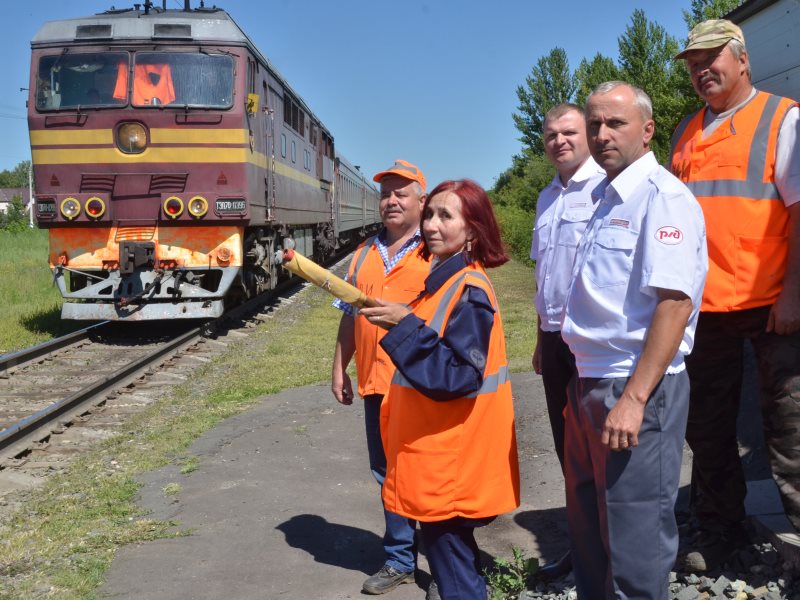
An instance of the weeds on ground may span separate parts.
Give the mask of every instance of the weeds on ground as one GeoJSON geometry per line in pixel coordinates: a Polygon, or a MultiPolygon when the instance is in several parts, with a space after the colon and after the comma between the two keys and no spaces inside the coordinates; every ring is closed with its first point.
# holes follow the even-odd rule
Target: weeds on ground
{"type": "Polygon", "coordinates": [[[538,558],[526,558],[524,553],[520,548],[512,547],[513,558],[509,559],[499,558],[494,558],[494,568],[485,570],[484,573],[491,590],[490,600],[517,600],[522,592],[526,590],[528,582],[537,571],[539,567],[538,558]]]}
{"type": "Polygon", "coordinates": [[[59,291],[53,284],[53,277],[49,267],[47,230],[26,229],[17,233],[0,230],[0,296],[3,308],[0,318],[0,355],[12,352],[83,327],[86,323],[61,321],[60,312],[62,301],[59,291]]]}

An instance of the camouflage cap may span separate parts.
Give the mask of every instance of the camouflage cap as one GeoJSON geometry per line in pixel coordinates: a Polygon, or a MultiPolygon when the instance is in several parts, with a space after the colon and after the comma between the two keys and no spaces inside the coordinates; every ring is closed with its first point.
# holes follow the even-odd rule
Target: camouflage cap
{"type": "Polygon", "coordinates": [[[683,59],[689,51],[696,50],[711,49],[723,46],[732,40],[736,40],[744,45],[744,37],[741,29],[731,21],[723,19],[713,19],[701,22],[694,27],[689,34],[687,46],[679,53],[675,57],[675,59],[683,59]]]}

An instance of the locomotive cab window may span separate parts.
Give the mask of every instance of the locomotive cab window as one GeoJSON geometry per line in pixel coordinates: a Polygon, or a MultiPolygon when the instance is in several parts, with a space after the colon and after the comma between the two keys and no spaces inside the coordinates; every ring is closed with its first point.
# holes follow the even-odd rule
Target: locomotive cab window
{"type": "MultiPolygon", "coordinates": [[[[134,106],[153,106],[166,105],[211,108],[227,108],[232,107],[234,71],[233,59],[224,55],[184,53],[149,52],[139,52],[134,57],[132,96],[134,106]]],[[[115,99],[127,97],[129,70],[120,64],[114,95],[115,99]]]]}
{"type": "MultiPolygon", "coordinates": [[[[133,79],[133,106],[150,106],[169,105],[208,108],[229,108],[233,103],[233,58],[219,54],[195,54],[171,52],[139,52],[134,56],[133,79]]],[[[128,86],[128,70],[120,71],[115,95],[126,95],[128,86]]]]}
{"type": "Polygon", "coordinates": [[[36,109],[41,110],[52,110],[125,105],[127,101],[125,97],[115,98],[114,92],[120,66],[127,72],[129,58],[127,52],[97,52],[99,53],[63,54],[42,57],[39,62],[36,87],[36,109]]]}

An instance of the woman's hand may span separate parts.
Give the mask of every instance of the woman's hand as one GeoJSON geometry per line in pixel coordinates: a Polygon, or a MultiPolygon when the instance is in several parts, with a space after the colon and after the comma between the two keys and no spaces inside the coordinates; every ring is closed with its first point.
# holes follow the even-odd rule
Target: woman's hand
{"type": "Polygon", "coordinates": [[[371,323],[387,330],[394,326],[407,315],[411,314],[411,310],[406,305],[399,303],[386,303],[380,300],[377,300],[381,305],[377,307],[363,308],[359,310],[359,314],[362,315],[371,323]]]}

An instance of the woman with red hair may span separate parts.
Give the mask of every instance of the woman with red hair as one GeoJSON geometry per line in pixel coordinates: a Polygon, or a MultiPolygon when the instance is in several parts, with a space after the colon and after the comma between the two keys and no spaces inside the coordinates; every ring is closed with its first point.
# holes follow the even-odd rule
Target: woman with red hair
{"type": "Polygon", "coordinates": [[[496,296],[484,268],[503,265],[508,259],[501,242],[499,229],[486,192],[472,180],[444,181],[430,193],[423,208],[421,228],[425,241],[425,252],[435,257],[423,291],[410,305],[390,304],[360,310],[368,320],[389,330],[380,343],[397,368],[381,409],[381,429],[388,462],[382,497],[388,510],[419,521],[432,574],[443,600],[486,600],[486,585],[480,572],[478,548],[474,536],[474,529],[519,506],[519,478],[511,387],[508,372],[502,323],[496,296]]]}

